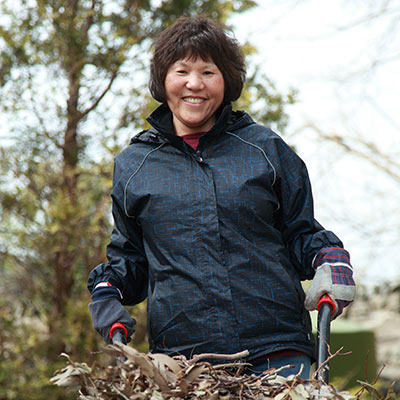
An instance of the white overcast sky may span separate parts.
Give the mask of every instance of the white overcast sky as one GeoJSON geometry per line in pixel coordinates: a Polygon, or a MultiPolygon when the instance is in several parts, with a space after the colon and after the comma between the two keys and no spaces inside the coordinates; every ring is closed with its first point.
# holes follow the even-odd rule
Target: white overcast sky
{"type": "MultiPolygon", "coordinates": [[[[400,282],[400,266],[397,255],[400,249],[400,185],[353,155],[349,156],[332,144],[320,143],[312,131],[300,128],[310,121],[321,130],[347,136],[358,136],[371,141],[380,149],[399,159],[400,155],[400,114],[399,109],[400,77],[400,54],[395,62],[388,62],[371,71],[368,67],[376,57],[391,56],[397,52],[400,45],[400,29],[389,38],[382,33],[389,28],[389,18],[378,18],[366,24],[359,24],[349,30],[343,28],[364,17],[373,2],[355,0],[351,2],[339,0],[324,1],[318,0],[260,0],[261,7],[230,20],[236,36],[241,43],[247,40],[254,44],[260,52],[256,60],[281,91],[291,87],[299,90],[297,105],[289,107],[290,125],[285,139],[296,148],[308,167],[314,190],[316,216],[324,226],[338,234],[352,255],[352,260],[359,281],[368,284],[375,284],[385,280],[400,282]]],[[[382,2],[377,0],[375,7],[382,2]]]]}

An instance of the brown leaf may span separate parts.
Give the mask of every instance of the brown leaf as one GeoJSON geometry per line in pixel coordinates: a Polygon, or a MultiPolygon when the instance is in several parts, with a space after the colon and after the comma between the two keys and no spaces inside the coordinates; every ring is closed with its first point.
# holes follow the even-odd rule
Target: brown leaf
{"type": "Polygon", "coordinates": [[[168,384],[168,380],[166,374],[161,373],[161,372],[155,365],[153,371],[154,376],[154,380],[163,392],[169,392],[170,390],[170,388],[168,384]]]}
{"type": "Polygon", "coordinates": [[[157,354],[151,354],[150,357],[151,358],[160,364],[166,365],[172,371],[176,374],[179,374],[182,370],[177,361],[165,354],[159,353],[155,353],[157,354]]]}
{"type": "Polygon", "coordinates": [[[92,371],[90,367],[85,363],[76,363],[71,361],[70,357],[66,354],[62,352],[61,356],[66,357],[69,363],[69,365],[60,371],[57,371],[55,375],[49,380],[56,385],[62,387],[68,387],[72,388],[75,387],[79,387],[84,379],[84,377],[90,375],[92,371]]]}
{"type": "Polygon", "coordinates": [[[125,345],[121,343],[116,343],[114,346],[121,349],[122,354],[128,359],[124,362],[126,363],[132,362],[135,365],[139,367],[144,375],[150,378],[154,378],[154,366],[149,356],[143,353],[141,353],[135,349],[129,346],[125,345]]]}
{"type": "Polygon", "coordinates": [[[206,368],[204,364],[195,364],[187,369],[185,372],[185,376],[182,377],[178,385],[181,390],[183,395],[187,395],[189,391],[189,388],[192,384],[206,368]]]}
{"type": "Polygon", "coordinates": [[[194,382],[206,368],[207,367],[203,364],[199,364],[193,366],[186,371],[186,374],[185,379],[190,383],[194,382]]]}

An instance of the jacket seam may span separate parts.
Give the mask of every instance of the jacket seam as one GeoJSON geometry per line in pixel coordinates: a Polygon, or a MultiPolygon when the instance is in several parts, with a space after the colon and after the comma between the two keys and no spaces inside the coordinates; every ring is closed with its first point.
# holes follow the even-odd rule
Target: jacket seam
{"type": "Polygon", "coordinates": [[[135,218],[135,216],[131,215],[129,215],[127,208],[127,188],[130,182],[136,174],[137,174],[144,164],[148,156],[152,153],[160,149],[166,143],[161,143],[157,148],[153,149],[146,153],[146,154],[136,170],[131,174],[126,183],[124,189],[124,209],[125,215],[129,218],[135,218]]]}
{"type": "Polygon", "coordinates": [[[244,143],[253,147],[261,151],[268,163],[271,167],[273,171],[273,180],[272,184],[273,186],[276,182],[276,179],[277,175],[276,170],[272,163],[269,159],[265,152],[262,148],[255,144],[245,140],[239,136],[231,132],[228,132],[226,133],[238,139],[244,143]]]}
{"type": "MultiPolygon", "coordinates": [[[[272,169],[273,171],[273,176],[272,187],[274,186],[276,182],[277,174],[276,170],[274,166],[268,157],[263,149],[259,146],[246,140],[235,134],[231,132],[227,131],[227,135],[228,134],[238,139],[244,143],[257,149],[261,152],[272,169]]],[[[280,208],[280,202],[278,201],[277,207],[275,211],[274,210],[275,214],[280,208]]]]}

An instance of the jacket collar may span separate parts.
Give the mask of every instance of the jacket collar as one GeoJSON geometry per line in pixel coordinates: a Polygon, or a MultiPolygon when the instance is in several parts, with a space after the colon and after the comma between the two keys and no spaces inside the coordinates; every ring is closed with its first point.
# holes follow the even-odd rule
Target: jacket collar
{"type": "MultiPolygon", "coordinates": [[[[168,106],[164,105],[160,105],[146,120],[156,129],[161,133],[168,136],[171,135],[176,136],[175,133],[172,120],[172,114],[168,106]]],[[[231,104],[227,104],[221,106],[217,111],[217,118],[216,122],[213,127],[209,132],[214,132],[222,130],[227,124],[231,114],[232,110],[231,104]]]]}
{"type": "MultiPolygon", "coordinates": [[[[161,105],[146,119],[152,127],[150,130],[144,131],[133,138],[131,142],[140,141],[144,140],[161,143],[162,142],[169,142],[179,147],[183,146],[183,139],[175,134],[172,119],[172,114],[167,105],[161,105]]],[[[214,139],[225,132],[230,130],[234,130],[250,124],[254,122],[248,114],[243,111],[232,111],[232,106],[230,103],[221,106],[217,113],[217,120],[213,127],[205,135],[200,138],[200,146],[204,143],[208,142],[210,138],[214,139]]]]}

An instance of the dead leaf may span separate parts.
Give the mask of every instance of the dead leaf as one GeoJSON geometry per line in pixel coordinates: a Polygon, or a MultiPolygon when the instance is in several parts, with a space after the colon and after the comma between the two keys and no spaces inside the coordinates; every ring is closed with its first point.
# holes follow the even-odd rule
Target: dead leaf
{"type": "Polygon", "coordinates": [[[298,384],[294,389],[296,393],[303,397],[300,398],[303,399],[309,399],[310,397],[309,393],[308,392],[305,388],[304,384],[298,384]]]}
{"type": "Polygon", "coordinates": [[[172,371],[176,374],[179,374],[182,370],[177,361],[165,354],[160,353],[150,354],[150,358],[156,361],[160,364],[166,365],[172,371]]]}

